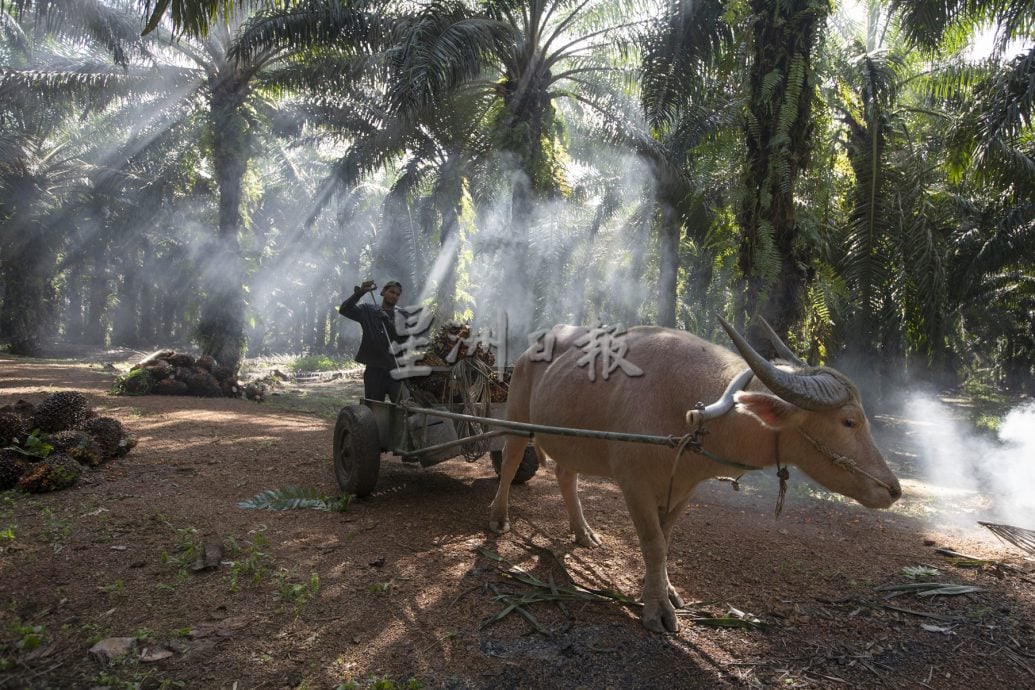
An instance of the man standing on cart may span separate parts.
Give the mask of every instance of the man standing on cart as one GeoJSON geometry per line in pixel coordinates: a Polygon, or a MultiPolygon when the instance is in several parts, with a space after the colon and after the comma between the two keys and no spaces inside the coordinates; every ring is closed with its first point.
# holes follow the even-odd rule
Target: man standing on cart
{"type": "MultiPolygon", "coordinates": [[[[402,381],[391,376],[393,370],[399,368],[399,363],[392,350],[392,343],[402,342],[406,338],[398,336],[395,325],[396,306],[402,292],[401,284],[394,280],[387,282],[380,292],[382,299],[379,307],[371,296],[370,303],[360,303],[363,296],[373,292],[377,287],[373,280],[366,280],[359,286],[354,287],[354,293],[341,304],[338,311],[346,317],[359,323],[362,329],[361,342],[355,360],[365,366],[363,377],[365,398],[381,402],[387,397],[393,402],[399,402],[402,381]]],[[[400,307],[398,312],[405,318],[408,314],[400,307]]]]}

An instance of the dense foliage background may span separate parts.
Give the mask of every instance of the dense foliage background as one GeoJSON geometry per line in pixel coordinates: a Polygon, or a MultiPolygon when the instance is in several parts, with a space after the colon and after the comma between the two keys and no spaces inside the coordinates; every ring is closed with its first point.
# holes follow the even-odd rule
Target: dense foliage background
{"type": "Polygon", "coordinates": [[[513,347],[553,322],[658,323],[712,335],[717,312],[744,326],[760,313],[814,362],[837,360],[846,368],[898,378],[903,372],[949,384],[968,379],[1033,392],[1035,203],[1035,6],[1021,0],[907,0],[867,5],[816,0],[678,0],[648,5],[620,0],[511,0],[408,2],[385,0],[0,0],[0,334],[12,353],[35,354],[48,339],[145,348],[190,343],[234,368],[246,352],[347,353],[357,335],[335,308],[363,278],[402,280],[405,302],[435,305],[438,324],[452,316],[492,330],[505,313],[513,347]]]}

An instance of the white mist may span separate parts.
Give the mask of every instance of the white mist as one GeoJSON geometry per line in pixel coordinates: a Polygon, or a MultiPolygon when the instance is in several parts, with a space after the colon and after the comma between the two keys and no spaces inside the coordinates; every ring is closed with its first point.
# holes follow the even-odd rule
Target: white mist
{"type": "Polygon", "coordinates": [[[977,434],[972,430],[969,421],[953,413],[950,406],[926,394],[911,397],[905,408],[909,411],[912,441],[920,461],[921,479],[926,486],[918,488],[927,494],[924,500],[939,517],[960,526],[973,527],[980,520],[1035,530],[1035,403],[1029,402],[1007,413],[996,437],[977,434]]]}

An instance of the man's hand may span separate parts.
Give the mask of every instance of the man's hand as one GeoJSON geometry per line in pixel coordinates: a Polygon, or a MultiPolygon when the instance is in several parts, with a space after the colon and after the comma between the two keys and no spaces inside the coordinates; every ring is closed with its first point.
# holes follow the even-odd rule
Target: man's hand
{"type": "Polygon", "coordinates": [[[371,292],[375,290],[377,286],[373,280],[367,280],[362,283],[360,287],[360,291],[365,292],[371,292]]]}

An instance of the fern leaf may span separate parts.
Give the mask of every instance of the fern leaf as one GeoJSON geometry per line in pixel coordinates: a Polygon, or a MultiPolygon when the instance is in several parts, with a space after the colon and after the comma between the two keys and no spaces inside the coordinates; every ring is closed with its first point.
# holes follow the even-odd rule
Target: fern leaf
{"type": "Polygon", "coordinates": [[[238,507],[248,509],[261,509],[279,511],[306,508],[321,510],[330,510],[330,504],[325,496],[321,495],[314,489],[302,487],[289,486],[276,489],[271,489],[264,491],[249,499],[238,503],[238,507]]]}

